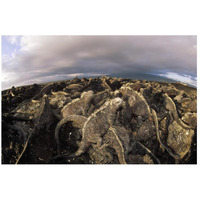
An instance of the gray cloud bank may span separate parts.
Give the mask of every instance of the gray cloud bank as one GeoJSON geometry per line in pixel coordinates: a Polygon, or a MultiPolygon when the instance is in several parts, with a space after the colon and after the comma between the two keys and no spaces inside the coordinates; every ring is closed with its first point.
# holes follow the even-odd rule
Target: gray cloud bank
{"type": "Polygon", "coordinates": [[[197,52],[196,48],[197,42],[195,36],[21,36],[14,40],[9,37],[9,41],[15,42],[20,45],[20,50],[14,51],[11,56],[3,55],[2,64],[2,89],[10,87],[13,85],[20,85],[36,83],[72,78],[77,75],[92,74],[100,75],[105,74],[129,72],[141,72],[161,74],[169,73],[196,77],[196,71],[197,65],[196,60],[197,52]]]}

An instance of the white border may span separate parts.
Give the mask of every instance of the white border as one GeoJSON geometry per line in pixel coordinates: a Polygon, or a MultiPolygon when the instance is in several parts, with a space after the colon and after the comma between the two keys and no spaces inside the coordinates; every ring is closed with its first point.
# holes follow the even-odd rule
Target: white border
{"type": "MultiPolygon", "coordinates": [[[[162,1],[158,0],[122,1],[96,1],[92,0],[76,1],[78,0],[68,1],[61,0],[53,1],[40,0],[30,1],[20,0],[16,1],[12,0],[7,0],[0,3],[0,21],[1,35],[69,35],[199,35],[199,7],[196,1],[192,0],[188,1],[182,0],[183,1],[174,0],[162,1]]],[[[1,196],[5,199],[59,199],[63,198],[82,199],[124,199],[129,198],[138,199],[198,199],[199,195],[198,187],[200,178],[199,173],[199,164],[197,165],[181,165],[145,166],[141,165],[123,166],[73,166],[60,165],[58,166],[42,166],[38,165],[30,166],[16,166],[0,165],[1,196]]],[[[199,109],[199,100],[198,102],[198,111],[199,109]]]]}

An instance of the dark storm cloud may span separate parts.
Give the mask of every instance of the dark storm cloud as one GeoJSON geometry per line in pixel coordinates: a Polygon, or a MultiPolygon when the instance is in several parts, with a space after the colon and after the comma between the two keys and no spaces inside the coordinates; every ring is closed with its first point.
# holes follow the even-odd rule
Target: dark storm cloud
{"type": "Polygon", "coordinates": [[[32,81],[42,82],[49,78],[54,79],[61,77],[70,77],[74,74],[94,73],[99,74],[119,73],[126,71],[134,72],[134,71],[163,74],[169,72],[180,74],[185,74],[191,76],[196,76],[196,36],[23,36],[16,40],[21,46],[21,50],[14,52],[12,56],[7,57],[3,54],[3,64],[2,71],[4,76],[3,85],[10,86],[14,84],[32,83],[32,81]]]}

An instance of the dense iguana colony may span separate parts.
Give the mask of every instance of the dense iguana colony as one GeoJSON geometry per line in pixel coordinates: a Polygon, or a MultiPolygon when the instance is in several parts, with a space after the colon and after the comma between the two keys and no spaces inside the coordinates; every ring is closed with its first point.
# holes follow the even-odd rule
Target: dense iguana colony
{"type": "Polygon", "coordinates": [[[196,163],[197,104],[197,93],[196,89],[181,83],[163,83],[116,78],[104,76],[100,78],[75,78],[71,80],[56,82],[45,84],[36,84],[28,86],[14,87],[8,90],[2,91],[2,163],[9,164],[119,164],[163,164],[196,163]]]}

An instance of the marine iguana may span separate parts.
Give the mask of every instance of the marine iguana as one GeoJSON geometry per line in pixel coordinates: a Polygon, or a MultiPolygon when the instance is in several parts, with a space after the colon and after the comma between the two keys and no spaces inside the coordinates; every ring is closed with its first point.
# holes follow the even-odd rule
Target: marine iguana
{"type": "Polygon", "coordinates": [[[64,106],[62,110],[61,109],[62,118],[64,118],[70,115],[87,115],[87,112],[90,106],[90,104],[94,96],[94,94],[92,90],[88,90],[90,91],[84,92],[82,93],[80,98],[75,99],[64,106]]]}
{"type": "MultiPolygon", "coordinates": [[[[124,134],[119,129],[121,128],[116,126],[111,126],[109,129],[107,134],[105,135],[106,143],[107,144],[113,148],[114,148],[117,154],[118,158],[120,164],[127,164],[126,160],[125,158],[128,152],[128,148],[125,149],[124,146],[125,145],[125,147],[129,147],[129,145],[128,145],[122,144],[126,141],[122,142],[119,136],[120,134],[124,134]]],[[[129,141],[129,138],[128,139],[129,141]]]]}
{"type": "Polygon", "coordinates": [[[32,101],[35,102],[36,101],[44,95],[46,94],[50,94],[53,88],[55,87],[56,83],[50,83],[46,85],[40,90],[40,92],[32,98],[32,101]]]}
{"type": "Polygon", "coordinates": [[[152,110],[152,114],[154,121],[156,130],[157,138],[162,147],[173,157],[176,159],[180,159],[181,158],[180,155],[177,154],[172,152],[172,150],[166,145],[161,141],[159,130],[158,123],[157,115],[155,110],[153,108],[152,110]]]}
{"type": "Polygon", "coordinates": [[[113,126],[115,122],[117,111],[123,106],[124,102],[121,98],[117,97],[117,98],[111,100],[107,102],[99,109],[93,113],[92,114],[87,120],[84,125],[82,131],[82,139],[79,145],[79,149],[75,152],[75,156],[79,156],[85,152],[90,145],[92,143],[96,143],[98,147],[98,148],[102,148],[102,136],[107,132],[109,128],[113,126]]]}
{"type": "Polygon", "coordinates": [[[57,148],[57,154],[60,154],[60,148],[59,133],[61,127],[68,122],[72,122],[72,123],[74,127],[82,129],[84,125],[84,124],[87,120],[88,119],[84,116],[78,115],[71,115],[67,116],[61,120],[60,121],[57,125],[55,129],[55,137],[57,148]]]}
{"type": "Polygon", "coordinates": [[[175,103],[173,101],[167,94],[164,94],[164,104],[165,108],[169,111],[170,116],[172,116],[175,121],[181,126],[184,128],[189,129],[193,128],[192,127],[185,124],[178,116],[178,115],[175,103]]]}
{"type": "Polygon", "coordinates": [[[2,116],[4,117],[12,120],[23,121],[32,121],[33,118],[35,113],[38,112],[40,105],[40,101],[36,102],[33,102],[29,100],[24,100],[23,102],[19,104],[16,108],[8,113],[6,113],[2,116]]]}
{"type": "Polygon", "coordinates": [[[28,144],[33,136],[34,135],[39,133],[41,129],[46,129],[47,131],[51,128],[50,127],[54,122],[56,118],[50,107],[47,95],[44,95],[42,99],[42,102],[38,112],[36,113],[35,114],[33,119],[34,127],[33,129],[29,135],[27,139],[23,149],[15,164],[18,164],[20,160],[27,148],[28,144]]]}
{"type": "Polygon", "coordinates": [[[79,126],[81,127],[78,128],[82,128],[82,126],[80,126],[87,118],[81,117],[78,118],[77,116],[87,116],[87,112],[90,106],[90,104],[93,98],[94,94],[92,90],[88,90],[90,91],[84,92],[82,93],[81,98],[78,98],[65,105],[61,111],[61,116],[62,114],[61,120],[57,125],[55,131],[55,137],[57,145],[57,152],[59,155],[60,151],[59,132],[60,128],[66,123],[70,121],[74,121],[72,122],[75,123],[79,126]],[[78,121],[78,123],[75,122],[78,121]],[[80,125],[78,125],[79,123],[80,125]],[[73,117],[70,117],[71,116],[73,117]]]}
{"type": "MultiPolygon", "coordinates": [[[[76,157],[81,155],[86,152],[86,151],[92,143],[97,145],[97,148],[101,149],[108,145],[106,144],[102,145],[102,137],[109,129],[109,128],[113,126],[115,122],[118,110],[122,107],[124,106],[124,101],[120,98],[118,97],[106,102],[101,108],[97,110],[88,117],[83,126],[82,131],[82,138],[80,144],[79,142],[79,147],[77,151],[73,154],[69,155],[62,155],[54,157],[51,159],[55,159],[59,157],[76,157]]],[[[82,116],[81,117],[83,120],[82,116]]],[[[55,135],[56,138],[56,133],[55,135]]]]}
{"type": "Polygon", "coordinates": [[[102,84],[103,86],[111,91],[113,91],[113,90],[107,81],[109,79],[105,76],[103,76],[102,79],[102,84]]]}
{"type": "Polygon", "coordinates": [[[132,113],[137,116],[141,116],[146,117],[151,116],[151,114],[149,106],[142,94],[138,93],[140,92],[135,91],[128,86],[131,84],[126,84],[128,85],[123,85],[119,90],[125,98],[128,98],[128,100],[127,100],[131,108],[132,113]]]}
{"type": "Polygon", "coordinates": [[[91,147],[93,147],[88,149],[88,154],[89,152],[90,157],[95,164],[106,164],[113,163],[113,157],[112,153],[107,150],[106,148],[102,148],[100,149],[96,147],[98,145],[94,144],[91,144],[91,147]]]}
{"type": "Polygon", "coordinates": [[[52,95],[65,95],[66,96],[70,94],[63,91],[61,91],[55,92],[51,91],[52,95]]]}

